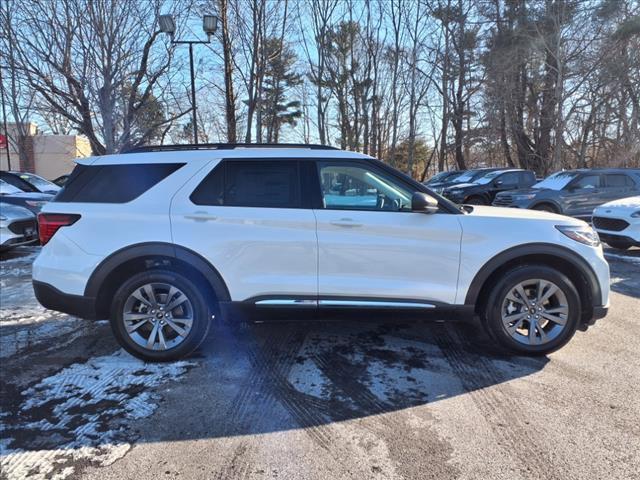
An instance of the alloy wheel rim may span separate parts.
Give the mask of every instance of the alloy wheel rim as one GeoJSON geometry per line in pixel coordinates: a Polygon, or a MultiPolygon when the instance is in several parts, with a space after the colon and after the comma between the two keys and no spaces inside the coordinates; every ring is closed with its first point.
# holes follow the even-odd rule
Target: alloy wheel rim
{"type": "Polygon", "coordinates": [[[137,287],[129,296],[125,302],[123,309],[123,321],[125,330],[129,336],[137,345],[148,350],[163,351],[176,347],[184,341],[192,329],[194,312],[191,301],[180,289],[168,283],[154,282],[137,287]]]}
{"type": "Polygon", "coordinates": [[[501,318],[504,329],[513,339],[522,344],[530,346],[544,345],[554,340],[564,330],[569,318],[569,308],[566,295],[559,286],[550,281],[542,279],[530,279],[521,282],[512,287],[504,299],[501,308],[501,318]]]}

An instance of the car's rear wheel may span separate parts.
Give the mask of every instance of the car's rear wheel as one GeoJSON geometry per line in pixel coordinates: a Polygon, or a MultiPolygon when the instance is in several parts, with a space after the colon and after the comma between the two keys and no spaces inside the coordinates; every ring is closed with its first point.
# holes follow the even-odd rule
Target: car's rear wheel
{"type": "Polygon", "coordinates": [[[630,248],[633,244],[631,242],[627,242],[623,240],[607,240],[606,243],[613,248],[622,250],[626,250],[630,248]]]}
{"type": "Polygon", "coordinates": [[[488,205],[488,203],[484,197],[476,195],[469,197],[464,203],[470,204],[473,205],[488,205]]]}
{"type": "Polygon", "coordinates": [[[123,284],[116,292],[111,306],[111,326],[115,336],[123,348],[139,358],[149,361],[167,361],[182,358],[193,352],[204,340],[210,325],[210,310],[205,297],[190,280],[178,273],[158,270],[150,270],[135,275],[123,284]]]}
{"type": "Polygon", "coordinates": [[[574,285],[566,275],[552,268],[537,266],[521,266],[509,271],[500,278],[490,294],[485,311],[484,320],[488,331],[500,346],[514,353],[534,355],[543,355],[554,351],[565,345],[573,336],[578,326],[581,315],[581,307],[579,295],[574,285]]]}

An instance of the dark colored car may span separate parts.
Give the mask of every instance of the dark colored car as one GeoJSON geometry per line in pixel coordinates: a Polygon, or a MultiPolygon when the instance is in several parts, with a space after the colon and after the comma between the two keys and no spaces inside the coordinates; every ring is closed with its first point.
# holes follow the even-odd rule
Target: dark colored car
{"type": "Polygon", "coordinates": [[[448,181],[452,181],[456,177],[464,173],[464,170],[453,170],[451,171],[443,171],[436,174],[424,183],[426,185],[430,185],[438,183],[443,183],[448,181]]]}
{"type": "Polygon", "coordinates": [[[594,209],[598,206],[617,199],[634,196],[640,194],[640,169],[612,168],[608,169],[581,169],[558,172],[535,184],[530,188],[518,189],[513,191],[498,193],[492,205],[499,206],[535,209],[577,217],[590,218],[594,209]]]}
{"type": "Polygon", "coordinates": [[[70,176],[70,174],[65,174],[63,175],[62,175],[53,180],[52,181],[52,182],[60,187],[63,187],[66,183],[68,179],[70,176]]]}
{"type": "Polygon", "coordinates": [[[449,178],[442,182],[435,182],[428,185],[429,188],[437,193],[442,193],[447,188],[457,184],[470,183],[492,171],[500,170],[504,168],[496,168],[492,167],[490,168],[484,168],[468,170],[460,172],[460,174],[449,178]]]}
{"type": "Polygon", "coordinates": [[[53,198],[53,195],[30,191],[31,192],[25,192],[1,179],[0,180],[0,199],[2,202],[24,207],[37,214],[40,210],[42,206],[53,198]]]}
{"type": "Polygon", "coordinates": [[[0,171],[0,179],[16,187],[25,192],[33,192],[51,194],[55,194],[60,190],[59,186],[39,176],[32,173],[11,171],[0,171]]]}
{"type": "Polygon", "coordinates": [[[443,191],[443,195],[456,203],[464,203],[478,205],[490,205],[498,193],[505,191],[528,187],[536,183],[535,172],[519,169],[504,169],[492,171],[476,179],[471,183],[458,184],[447,188],[443,191]]]}

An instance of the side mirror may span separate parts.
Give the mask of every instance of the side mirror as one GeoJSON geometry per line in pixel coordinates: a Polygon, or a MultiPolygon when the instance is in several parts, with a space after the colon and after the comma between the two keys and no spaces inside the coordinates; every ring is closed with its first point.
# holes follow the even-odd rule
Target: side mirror
{"type": "Polygon", "coordinates": [[[504,181],[502,180],[498,180],[494,181],[494,187],[499,187],[503,185],[504,183],[504,181]]]}
{"type": "Polygon", "coordinates": [[[421,192],[416,192],[412,195],[412,199],[411,206],[413,212],[424,213],[432,214],[438,212],[439,208],[438,205],[438,201],[433,197],[425,193],[421,192]]]}

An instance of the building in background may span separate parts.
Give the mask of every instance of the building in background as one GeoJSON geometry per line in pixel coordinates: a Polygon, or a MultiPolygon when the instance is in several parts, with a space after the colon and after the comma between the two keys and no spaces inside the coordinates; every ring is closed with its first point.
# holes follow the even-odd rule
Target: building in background
{"type": "MultiPolygon", "coordinates": [[[[18,135],[17,124],[8,122],[7,129],[9,138],[8,146],[11,163],[11,169],[35,173],[47,179],[54,179],[64,174],[70,173],[74,166],[74,159],[91,155],[91,149],[89,141],[84,137],[76,135],[62,135],[44,134],[39,131],[36,124],[30,123],[25,126],[26,135],[24,143],[24,155],[20,155],[17,139],[18,135]]],[[[7,149],[0,149],[0,170],[8,170],[7,149]]]]}

